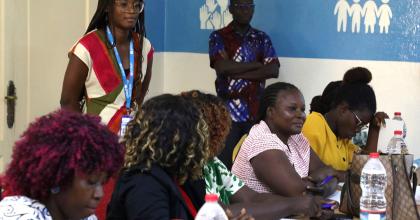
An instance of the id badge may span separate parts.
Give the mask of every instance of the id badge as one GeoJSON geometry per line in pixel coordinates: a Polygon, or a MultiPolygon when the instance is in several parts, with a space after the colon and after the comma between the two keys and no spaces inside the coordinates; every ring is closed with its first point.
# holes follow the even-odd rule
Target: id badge
{"type": "Polygon", "coordinates": [[[128,115],[124,115],[123,117],[122,115],[121,124],[119,135],[120,137],[124,137],[126,131],[127,125],[132,119],[132,116],[128,115]]]}

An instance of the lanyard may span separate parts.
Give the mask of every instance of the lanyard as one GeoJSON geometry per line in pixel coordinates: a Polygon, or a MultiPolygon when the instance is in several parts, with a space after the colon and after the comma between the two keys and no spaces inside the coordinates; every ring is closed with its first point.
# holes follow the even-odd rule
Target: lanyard
{"type": "Polygon", "coordinates": [[[130,67],[129,77],[128,81],[127,79],[117,48],[115,44],[114,43],[114,39],[109,27],[108,25],[106,29],[108,39],[113,46],[114,54],[118,63],[120,70],[124,87],[124,92],[126,99],[126,107],[127,111],[129,111],[131,106],[131,100],[133,88],[134,74],[134,54],[133,41],[131,38],[130,43],[129,55],[130,67]]]}

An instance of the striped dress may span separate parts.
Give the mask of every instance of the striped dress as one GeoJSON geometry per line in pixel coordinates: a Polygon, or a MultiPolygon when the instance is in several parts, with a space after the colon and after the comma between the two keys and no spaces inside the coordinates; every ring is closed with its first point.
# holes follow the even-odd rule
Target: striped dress
{"type": "MultiPolygon", "coordinates": [[[[100,116],[103,123],[105,123],[113,132],[117,134],[119,130],[122,116],[126,114],[125,103],[126,99],[124,93],[120,70],[112,48],[104,32],[96,30],[94,30],[81,38],[73,47],[69,53],[72,53],[85,63],[88,68],[88,74],[85,83],[85,94],[87,99],[86,104],[86,113],[100,116]]],[[[135,53],[135,64],[134,69],[135,73],[135,86],[133,90],[133,103],[136,96],[135,91],[139,91],[146,72],[148,61],[153,58],[153,48],[148,39],[144,38],[143,43],[142,55],[143,59],[139,55],[139,35],[133,34],[135,53]],[[139,61],[142,59],[141,67],[141,71],[138,71],[139,61]]]]}
{"type": "MultiPolygon", "coordinates": [[[[304,137],[302,133],[290,136],[287,145],[282,142],[277,136],[271,132],[265,121],[261,120],[259,124],[254,125],[251,129],[248,136],[243,143],[240,149],[232,168],[232,172],[244,182],[247,186],[255,191],[262,193],[268,193],[273,191],[269,187],[256,176],[250,161],[259,154],[268,150],[279,150],[285,153],[290,163],[294,168],[297,174],[302,178],[308,176],[310,159],[310,148],[308,140],[304,137]]],[[[280,167],[268,167],[268,169],[283,169],[280,167]]]]}

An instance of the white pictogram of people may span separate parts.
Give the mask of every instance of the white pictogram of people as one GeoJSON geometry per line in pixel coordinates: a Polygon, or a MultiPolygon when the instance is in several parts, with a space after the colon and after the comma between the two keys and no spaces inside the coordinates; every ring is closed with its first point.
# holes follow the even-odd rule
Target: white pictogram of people
{"type": "Polygon", "coordinates": [[[231,14],[230,13],[228,8],[229,2],[229,0],[206,0],[204,5],[200,8],[199,12],[200,24],[200,29],[209,29],[214,30],[222,28],[229,24],[233,19],[231,14]]]}
{"type": "Polygon", "coordinates": [[[362,18],[364,19],[364,27],[365,33],[375,33],[375,26],[377,22],[377,19],[379,19],[379,31],[382,35],[382,33],[388,34],[391,21],[392,17],[392,11],[389,5],[389,0],[381,0],[382,4],[378,9],[375,0],[366,0],[362,8],[359,0],[353,0],[353,4],[350,6],[347,0],[338,0],[335,6],[334,15],[337,15],[337,32],[347,32],[347,20],[349,16],[351,19],[351,29],[352,33],[359,33],[361,24],[362,18]]]}

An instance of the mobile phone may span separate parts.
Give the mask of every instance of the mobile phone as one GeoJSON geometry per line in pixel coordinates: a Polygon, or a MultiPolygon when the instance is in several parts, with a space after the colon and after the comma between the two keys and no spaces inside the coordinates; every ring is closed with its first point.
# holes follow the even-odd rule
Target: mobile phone
{"type": "Polygon", "coordinates": [[[309,186],[305,189],[308,191],[316,194],[322,194],[324,193],[324,189],[320,187],[309,186]]]}

